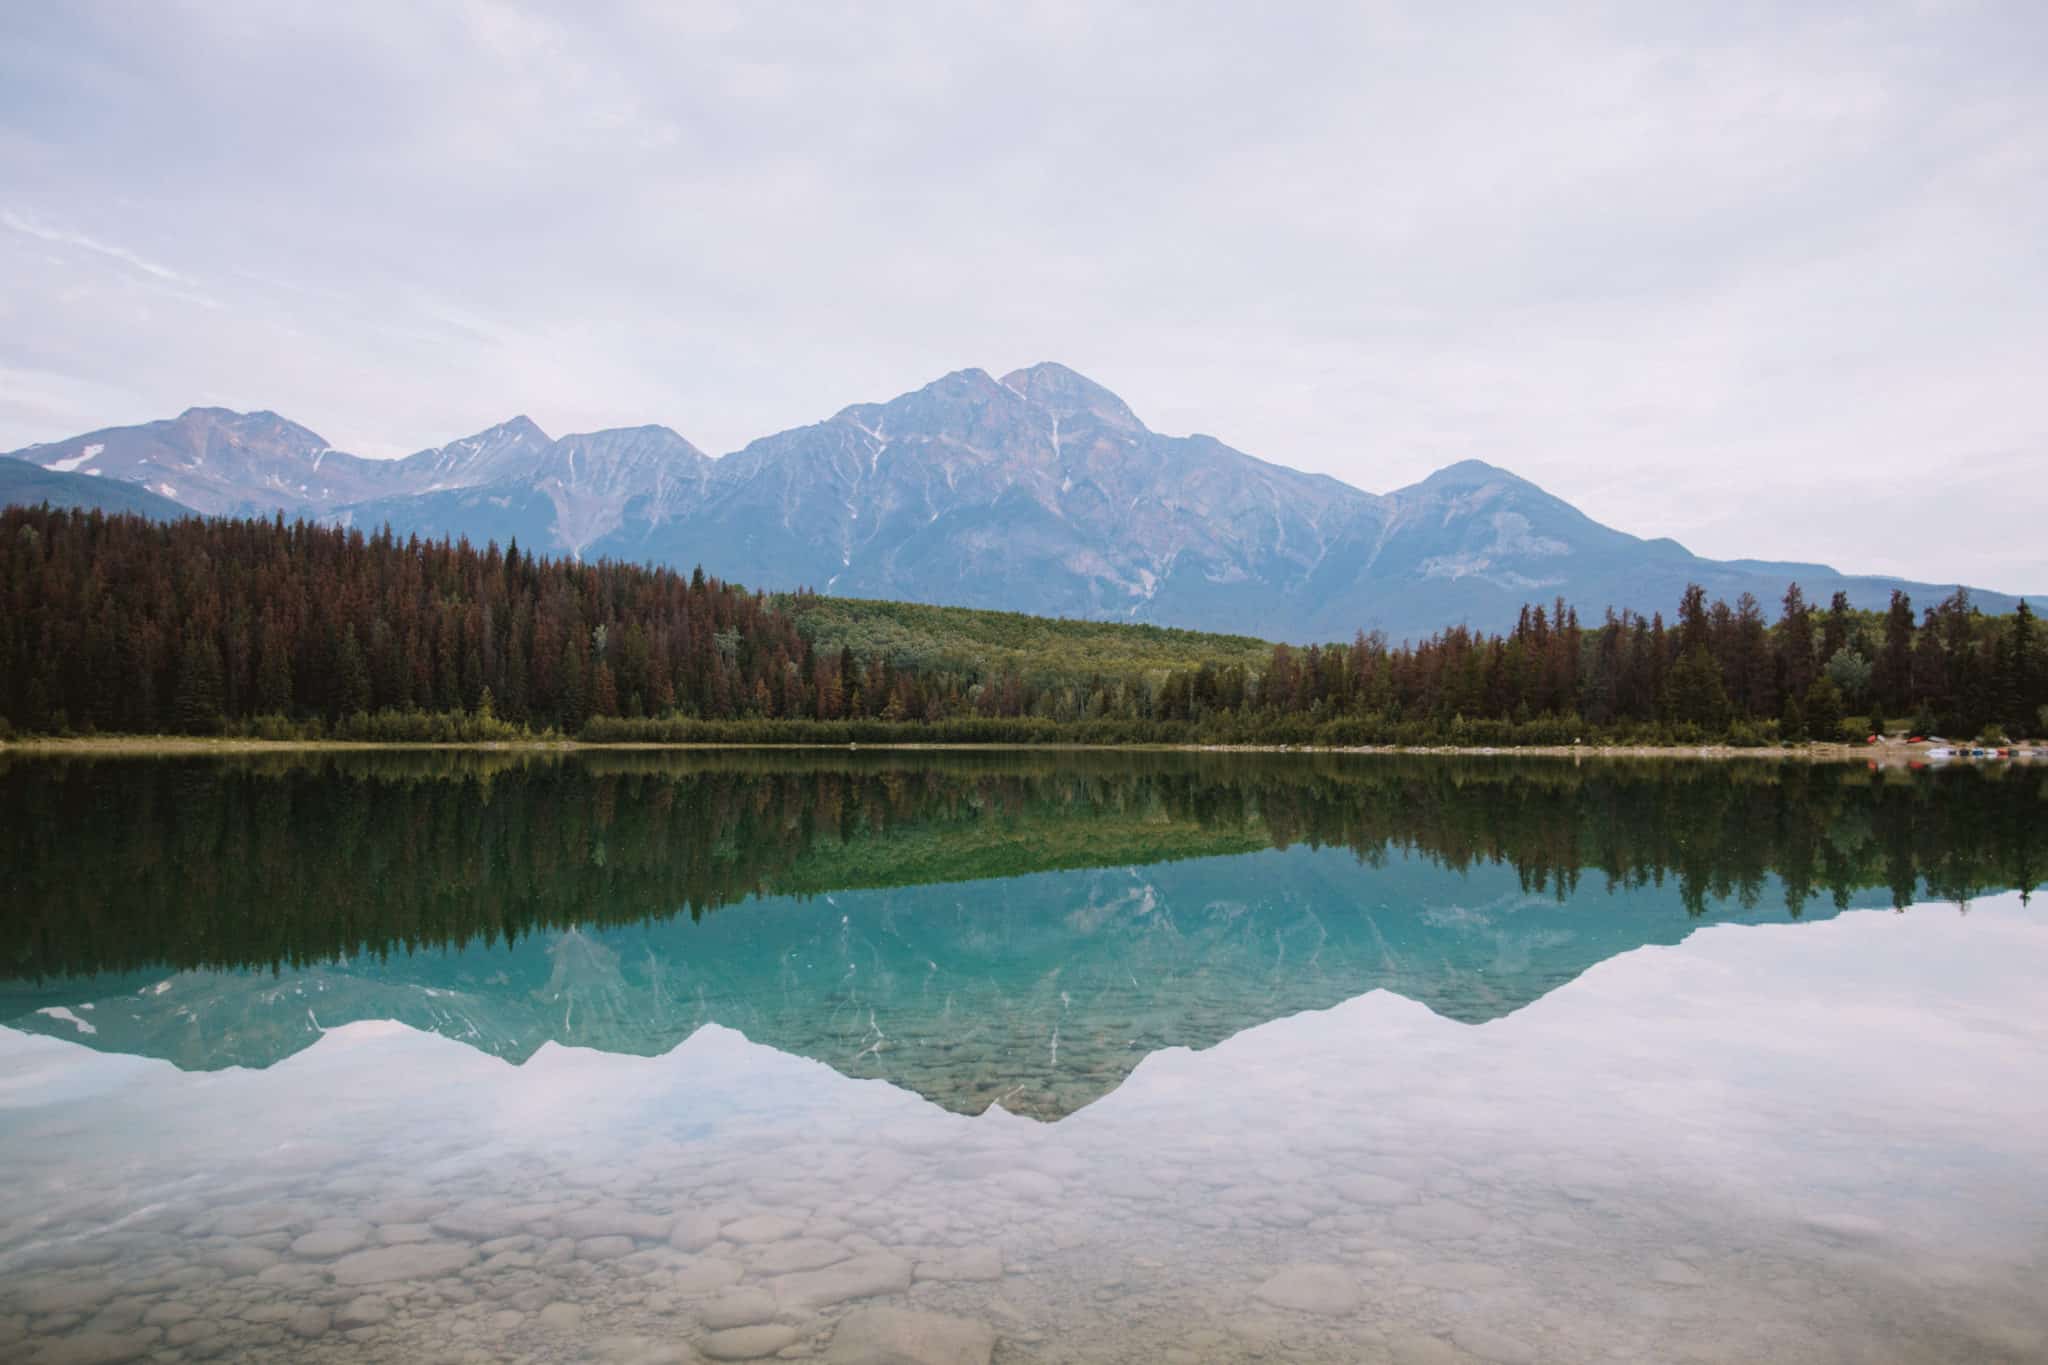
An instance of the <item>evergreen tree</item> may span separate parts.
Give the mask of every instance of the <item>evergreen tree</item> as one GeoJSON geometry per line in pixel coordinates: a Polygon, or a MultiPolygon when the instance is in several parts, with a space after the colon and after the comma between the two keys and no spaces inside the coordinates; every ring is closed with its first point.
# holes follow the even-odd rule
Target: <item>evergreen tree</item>
{"type": "Polygon", "coordinates": [[[1832,743],[1841,741],[1842,699],[1840,690],[1832,678],[1823,673],[1812,685],[1805,700],[1805,709],[1808,728],[1813,737],[1819,741],[1832,743]]]}
{"type": "Polygon", "coordinates": [[[1793,583],[1787,588],[1775,637],[1779,686],[1790,701],[1801,698],[1810,686],[1815,672],[1814,642],[1810,609],[1799,584],[1793,583]]]}
{"type": "Polygon", "coordinates": [[[352,623],[345,628],[335,655],[334,714],[338,720],[369,711],[372,695],[368,667],[352,623]]]}
{"type": "Polygon", "coordinates": [[[1789,693],[1785,697],[1783,710],[1781,714],[1779,735],[1782,741],[1789,744],[1803,743],[1808,739],[1807,722],[1803,706],[1798,695],[1789,693]]]}
{"type": "Polygon", "coordinates": [[[620,710],[614,674],[608,663],[601,661],[592,669],[589,712],[593,716],[607,717],[617,715],[620,710]]]}
{"type": "Polygon", "coordinates": [[[224,691],[223,666],[218,646],[208,634],[195,627],[187,632],[180,654],[173,708],[177,730],[190,734],[216,733],[223,723],[224,691]]]}
{"type": "Polygon", "coordinates": [[[1879,695],[1886,706],[1899,709],[1905,705],[1911,688],[1914,621],[1910,597],[1898,590],[1893,590],[1886,616],[1884,641],[1875,672],[1875,681],[1879,695]]]}
{"type": "Polygon", "coordinates": [[[2030,729],[2040,707],[2048,701],[2048,689],[2044,689],[2043,669],[2035,615],[2029,603],[2021,598],[2007,629],[2007,701],[2005,709],[2011,731],[2020,733],[2030,729]]]}
{"type": "Polygon", "coordinates": [[[557,673],[558,695],[556,722],[565,733],[573,734],[581,730],[587,715],[585,651],[578,633],[572,633],[563,641],[557,673]]]}
{"type": "Polygon", "coordinates": [[[1703,644],[1682,655],[1667,679],[1667,708],[1673,722],[1695,725],[1709,732],[1717,731],[1726,726],[1729,715],[1729,704],[1722,678],[1722,671],[1703,644]]]}
{"type": "Polygon", "coordinates": [[[282,629],[266,615],[258,658],[255,692],[255,707],[258,714],[284,715],[291,709],[293,697],[290,659],[282,629]]]}
{"type": "Polygon", "coordinates": [[[1849,645],[1852,612],[1846,591],[1837,591],[1832,597],[1828,611],[1824,619],[1820,654],[1822,658],[1829,659],[1849,645]]]}

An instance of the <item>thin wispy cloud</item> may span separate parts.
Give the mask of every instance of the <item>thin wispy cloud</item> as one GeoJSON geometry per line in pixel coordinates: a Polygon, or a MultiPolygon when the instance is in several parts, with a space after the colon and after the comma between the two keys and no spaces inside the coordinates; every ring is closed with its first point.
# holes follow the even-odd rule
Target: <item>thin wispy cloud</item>
{"type": "Polygon", "coordinates": [[[182,284],[193,283],[186,276],[122,246],[101,241],[82,233],[58,229],[29,220],[11,211],[0,211],[0,223],[11,230],[43,242],[82,249],[119,261],[145,274],[161,280],[182,284]]]}

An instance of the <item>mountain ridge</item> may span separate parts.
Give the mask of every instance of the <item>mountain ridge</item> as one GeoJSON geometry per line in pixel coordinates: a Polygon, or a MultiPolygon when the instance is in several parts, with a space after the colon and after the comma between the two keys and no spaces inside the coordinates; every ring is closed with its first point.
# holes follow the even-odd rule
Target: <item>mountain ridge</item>
{"type": "MultiPolygon", "coordinates": [[[[95,472],[211,515],[288,515],[425,536],[495,540],[578,557],[704,566],[748,586],[1176,626],[1295,640],[1344,638],[1361,628],[1414,639],[1450,625],[1505,629],[1525,602],[1560,597],[1582,609],[1666,610],[1692,581],[1729,600],[1749,591],[1771,606],[1795,578],[1816,601],[1843,590],[1857,607],[1882,607],[1895,587],[1924,604],[1957,588],[1762,559],[1705,560],[1669,538],[1644,539],[1602,524],[1513,471],[1470,457],[1382,495],[1255,457],[1206,434],[1156,434],[1109,388],[1050,360],[995,376],[978,367],[962,368],[885,402],[848,404],[823,421],[767,435],[714,459],[669,427],[649,424],[552,437],[524,415],[397,460],[362,460],[276,413],[192,407],[174,419],[96,431],[12,453],[47,470],[95,472]]],[[[2010,610],[2016,597],[1972,588],[1990,610],[2010,610]]]]}

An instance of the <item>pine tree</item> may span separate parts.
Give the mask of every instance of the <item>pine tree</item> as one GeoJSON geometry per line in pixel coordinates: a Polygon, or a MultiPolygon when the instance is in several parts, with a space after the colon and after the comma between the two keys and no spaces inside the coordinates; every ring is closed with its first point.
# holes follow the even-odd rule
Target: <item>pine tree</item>
{"type": "Polygon", "coordinates": [[[1810,686],[1815,672],[1814,643],[1810,610],[1799,584],[1793,583],[1788,588],[1783,600],[1783,607],[1775,636],[1778,677],[1781,690],[1790,701],[1801,698],[1810,686]]]}
{"type": "Polygon", "coordinates": [[[1886,616],[1885,637],[1875,673],[1877,691],[1885,705],[1897,708],[1905,705],[1911,688],[1914,620],[1910,598],[1903,592],[1894,589],[1886,616]]]}
{"type": "Polygon", "coordinates": [[[1718,731],[1726,725],[1729,717],[1729,704],[1722,678],[1722,671],[1704,645],[1685,653],[1673,667],[1667,679],[1667,711],[1675,723],[1695,725],[1708,732],[1718,731]]]}
{"type": "Polygon", "coordinates": [[[180,653],[177,684],[173,703],[174,717],[178,731],[191,734],[216,733],[223,724],[224,687],[223,666],[219,649],[210,634],[195,627],[188,630],[180,653]]]}
{"type": "Polygon", "coordinates": [[[1843,591],[1837,591],[1832,596],[1828,611],[1824,619],[1820,654],[1823,659],[1831,659],[1840,651],[1848,646],[1851,626],[1851,610],[1847,593],[1843,591]]]}
{"type": "Polygon", "coordinates": [[[557,723],[564,732],[573,734],[580,730],[586,718],[586,685],[585,652],[578,633],[572,633],[564,640],[557,672],[557,723]]]}
{"type": "Polygon", "coordinates": [[[1804,743],[1808,738],[1807,718],[1799,696],[1788,692],[1785,699],[1780,721],[1780,739],[1787,744],[1804,743]]]}
{"type": "Polygon", "coordinates": [[[340,719],[368,712],[372,697],[368,667],[352,623],[345,628],[335,656],[334,694],[335,698],[335,718],[340,719]]]}
{"type": "Polygon", "coordinates": [[[1823,673],[1812,685],[1805,700],[1805,710],[1809,731],[1816,740],[1829,743],[1839,742],[1841,738],[1842,706],[1841,692],[1832,678],[1823,673]]]}
{"type": "Polygon", "coordinates": [[[592,671],[590,695],[590,715],[600,717],[617,716],[619,709],[616,682],[611,668],[608,663],[600,661],[592,671]]]}
{"type": "Polygon", "coordinates": [[[293,695],[290,660],[282,630],[271,616],[266,615],[258,658],[255,692],[255,706],[257,714],[284,715],[291,709],[293,695]]]}
{"type": "Polygon", "coordinates": [[[2007,629],[2007,700],[2008,728],[2017,734],[2031,729],[2041,706],[2048,701],[2048,691],[2044,691],[2043,669],[2040,657],[2035,615],[2029,603],[2022,598],[2007,629]]]}

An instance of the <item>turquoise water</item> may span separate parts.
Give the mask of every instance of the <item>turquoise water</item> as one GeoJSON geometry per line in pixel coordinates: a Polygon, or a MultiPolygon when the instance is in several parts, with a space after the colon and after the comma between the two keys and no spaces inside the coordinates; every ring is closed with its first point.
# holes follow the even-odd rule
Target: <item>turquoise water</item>
{"type": "Polygon", "coordinates": [[[2048,1027],[2037,1007],[2048,933],[2020,893],[2043,860],[2038,782],[1847,769],[1085,755],[753,757],[618,760],[368,759],[298,763],[18,763],[0,770],[9,927],[0,1019],[0,1354],[12,1359],[653,1360],[814,1355],[830,1360],[2035,1360],[2048,1354],[2039,1283],[2048,1246],[2048,1027]]]}

